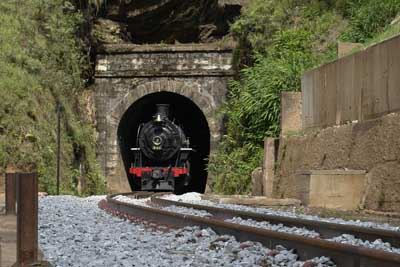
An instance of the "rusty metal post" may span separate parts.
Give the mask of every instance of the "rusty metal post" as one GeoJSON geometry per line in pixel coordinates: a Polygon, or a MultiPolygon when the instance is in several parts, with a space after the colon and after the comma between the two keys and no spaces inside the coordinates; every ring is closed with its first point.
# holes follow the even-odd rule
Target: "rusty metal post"
{"type": "Polygon", "coordinates": [[[6,173],[5,178],[6,191],[5,189],[6,197],[6,214],[9,215],[15,215],[16,213],[16,174],[14,173],[6,173]]]}
{"type": "Polygon", "coordinates": [[[17,233],[17,261],[15,266],[27,266],[30,264],[37,262],[38,248],[38,179],[36,173],[20,173],[17,178],[18,180],[18,194],[17,233]]]}

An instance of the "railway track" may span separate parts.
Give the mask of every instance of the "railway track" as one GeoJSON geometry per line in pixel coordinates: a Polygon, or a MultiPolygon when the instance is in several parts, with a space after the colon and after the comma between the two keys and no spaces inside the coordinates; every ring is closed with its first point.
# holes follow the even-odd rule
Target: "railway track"
{"type": "Polygon", "coordinates": [[[385,266],[389,267],[400,266],[400,254],[325,240],[344,234],[350,234],[360,239],[372,241],[379,239],[390,243],[395,247],[400,247],[400,232],[346,225],[277,216],[268,215],[209,206],[174,201],[161,198],[161,194],[155,194],[144,192],[109,195],[104,202],[99,203],[100,207],[119,216],[128,217],[133,217],[174,227],[197,226],[204,228],[211,228],[220,235],[233,235],[239,242],[248,241],[259,242],[269,248],[281,245],[295,250],[301,260],[307,260],[315,257],[326,256],[331,258],[337,266],[368,267],[385,266]],[[248,226],[225,221],[237,217],[244,219],[249,219],[260,222],[267,221],[273,224],[280,224],[290,227],[301,227],[319,232],[319,238],[314,238],[248,226]],[[205,217],[189,215],[165,210],[166,207],[172,206],[192,209],[206,212],[212,216],[205,217]],[[113,199],[118,195],[127,196],[133,198],[150,198],[148,205],[141,205],[131,204],[113,199]]]}

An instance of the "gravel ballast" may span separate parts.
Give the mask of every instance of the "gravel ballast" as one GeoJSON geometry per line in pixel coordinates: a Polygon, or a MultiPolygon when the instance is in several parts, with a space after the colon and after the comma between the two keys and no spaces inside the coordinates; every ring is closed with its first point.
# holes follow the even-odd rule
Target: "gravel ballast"
{"type": "Polygon", "coordinates": [[[304,228],[294,227],[288,227],[281,224],[272,224],[266,221],[257,221],[250,219],[243,219],[239,217],[233,217],[235,218],[224,220],[227,222],[244,225],[254,227],[265,229],[273,231],[282,232],[290,234],[293,234],[306,237],[314,238],[318,238],[320,237],[319,233],[315,232],[315,231],[304,228]]]}
{"type": "Polygon", "coordinates": [[[138,199],[132,198],[122,195],[118,195],[112,198],[114,199],[121,202],[137,205],[144,206],[150,206],[147,204],[151,201],[150,198],[142,198],[138,199]]]}
{"type": "MultiPolygon", "coordinates": [[[[226,204],[219,204],[206,200],[201,200],[201,194],[197,193],[188,193],[180,196],[174,195],[169,195],[163,196],[164,199],[202,205],[220,207],[234,210],[247,211],[270,215],[283,216],[306,219],[316,221],[321,221],[344,224],[355,225],[363,227],[374,228],[398,231],[400,227],[395,227],[387,225],[381,225],[370,222],[350,221],[346,221],[341,219],[333,218],[326,219],[315,216],[304,215],[287,212],[277,211],[271,209],[250,207],[240,205],[226,204]]],[[[287,227],[281,224],[272,224],[267,221],[257,221],[249,219],[243,219],[238,217],[230,219],[224,221],[233,223],[270,230],[279,232],[283,232],[313,238],[318,238],[320,237],[319,233],[305,228],[291,227],[287,227]]],[[[372,242],[360,239],[348,234],[343,234],[343,235],[326,240],[330,241],[347,244],[385,251],[400,254],[400,248],[392,247],[390,243],[383,242],[380,238],[372,242]]]]}
{"type": "Polygon", "coordinates": [[[299,218],[314,221],[320,221],[339,224],[352,225],[369,228],[373,228],[394,231],[400,231],[400,227],[393,226],[386,223],[382,224],[371,222],[356,220],[346,220],[339,218],[324,218],[317,216],[313,215],[299,214],[294,212],[286,211],[280,211],[268,208],[263,208],[251,207],[242,205],[230,204],[221,204],[217,203],[207,200],[202,200],[202,195],[198,193],[193,192],[180,195],[173,195],[173,194],[162,196],[161,198],[169,200],[201,205],[211,206],[230,209],[257,213],[276,216],[281,216],[295,218],[299,218]]]}
{"type": "MultiPolygon", "coordinates": [[[[105,196],[82,198],[68,196],[41,198],[39,202],[39,242],[45,258],[57,266],[178,266],[280,266],[299,267],[303,266],[304,262],[297,261],[297,255],[283,247],[279,246],[272,250],[254,242],[237,242],[232,236],[220,236],[210,229],[200,229],[196,227],[189,227],[165,233],[157,230],[148,229],[144,225],[131,223],[122,219],[114,217],[99,209],[97,204],[105,196]]],[[[335,266],[332,262],[326,257],[312,259],[314,266],[335,266]]]]}
{"type": "Polygon", "coordinates": [[[400,254],[400,249],[398,248],[392,247],[390,243],[386,242],[384,242],[380,239],[378,239],[372,242],[365,240],[359,239],[352,235],[348,234],[343,234],[343,235],[329,239],[328,240],[328,241],[332,241],[342,243],[358,246],[361,246],[373,249],[383,250],[388,252],[400,254]]]}
{"type": "Polygon", "coordinates": [[[205,217],[212,217],[213,215],[208,212],[204,210],[198,210],[193,208],[189,208],[177,206],[171,205],[173,206],[161,207],[162,210],[164,210],[172,212],[177,213],[194,216],[205,217]]]}

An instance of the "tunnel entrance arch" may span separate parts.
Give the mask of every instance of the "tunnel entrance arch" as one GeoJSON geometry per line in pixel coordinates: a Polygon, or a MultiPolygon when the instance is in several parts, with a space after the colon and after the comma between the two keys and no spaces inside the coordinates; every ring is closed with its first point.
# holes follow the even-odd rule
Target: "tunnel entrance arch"
{"type": "MultiPolygon", "coordinates": [[[[208,159],[220,137],[222,130],[222,121],[217,119],[216,112],[219,102],[207,92],[201,84],[194,81],[187,82],[180,80],[164,78],[145,82],[130,89],[128,93],[115,104],[112,108],[112,112],[108,115],[106,120],[109,124],[107,136],[113,142],[112,149],[107,149],[113,153],[107,156],[108,162],[108,166],[117,171],[113,176],[119,178],[119,184],[125,184],[124,191],[132,188],[128,183],[127,168],[129,168],[132,157],[126,149],[130,149],[135,139],[128,140],[131,135],[128,131],[130,123],[136,124],[137,122],[145,119],[149,120],[153,114],[156,102],[160,101],[163,104],[171,104],[173,114],[177,116],[184,129],[195,144],[195,149],[199,149],[199,153],[195,154],[192,160],[194,164],[191,166],[193,174],[198,175],[198,178],[194,177],[189,185],[188,190],[200,192],[204,192],[209,180],[208,174],[206,170],[208,159]]],[[[138,133],[133,129],[134,135],[138,133]]]]}
{"type": "MultiPolygon", "coordinates": [[[[214,154],[223,134],[223,118],[218,112],[226,98],[228,81],[234,74],[232,63],[232,46],[228,44],[199,44],[157,45],[140,45],[122,44],[120,45],[103,45],[97,50],[95,76],[95,92],[93,98],[95,120],[97,132],[96,149],[98,162],[106,179],[108,192],[125,192],[130,190],[126,173],[126,161],[121,150],[120,141],[122,129],[118,130],[123,123],[124,115],[129,113],[132,105],[133,110],[136,102],[148,95],[159,93],[172,93],[187,98],[199,108],[208,124],[209,136],[210,158],[214,154]]],[[[210,191],[213,181],[212,175],[208,175],[206,191],[210,191]]],[[[203,190],[203,185],[197,188],[203,190]]]]}
{"type": "MultiPolygon", "coordinates": [[[[129,168],[133,160],[133,154],[130,148],[135,147],[138,130],[140,124],[150,121],[156,110],[156,104],[170,104],[170,119],[172,120],[183,129],[186,135],[190,140],[191,146],[195,151],[190,158],[190,162],[192,179],[186,191],[193,191],[203,193],[205,189],[207,180],[207,166],[210,150],[210,131],[207,120],[200,108],[191,99],[176,93],[164,91],[148,94],[134,102],[125,112],[120,121],[117,132],[119,148],[127,176],[129,177],[129,168]]],[[[133,191],[137,185],[129,178],[131,188],[133,191]]]]}

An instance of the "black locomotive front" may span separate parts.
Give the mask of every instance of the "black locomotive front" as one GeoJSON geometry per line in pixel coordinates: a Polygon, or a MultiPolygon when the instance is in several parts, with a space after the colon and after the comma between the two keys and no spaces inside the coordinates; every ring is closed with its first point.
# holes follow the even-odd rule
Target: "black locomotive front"
{"type": "Polygon", "coordinates": [[[135,190],[154,191],[173,191],[188,184],[190,179],[189,156],[192,151],[190,147],[189,140],[181,128],[169,119],[169,105],[163,104],[158,104],[156,112],[152,120],[141,125],[138,130],[136,143],[136,147],[131,149],[134,153],[134,161],[129,172],[136,181],[134,184],[140,184],[140,188],[135,188],[135,190]]]}

